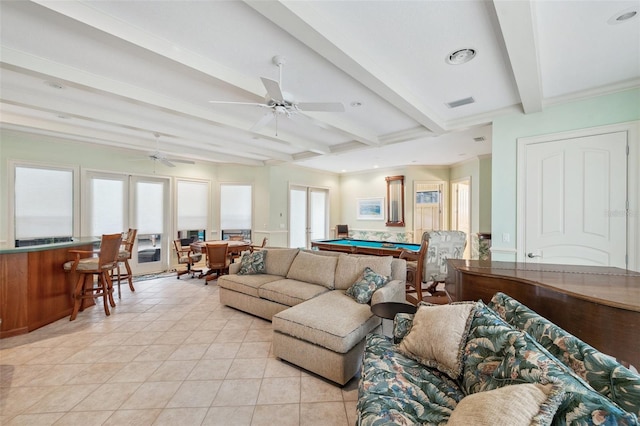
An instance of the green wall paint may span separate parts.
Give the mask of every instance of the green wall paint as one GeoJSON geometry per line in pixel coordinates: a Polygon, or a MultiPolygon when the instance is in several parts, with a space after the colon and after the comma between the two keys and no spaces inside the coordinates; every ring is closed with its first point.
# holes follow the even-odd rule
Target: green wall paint
{"type": "Polygon", "coordinates": [[[517,138],[548,134],[626,122],[640,119],[640,88],[608,95],[545,108],[543,112],[532,114],[519,114],[496,119],[493,124],[492,153],[492,218],[491,223],[492,237],[492,245],[495,251],[491,257],[495,260],[515,260],[515,253],[517,238],[516,198],[517,160],[517,138]],[[509,236],[509,242],[503,241],[505,235],[509,236]]]}

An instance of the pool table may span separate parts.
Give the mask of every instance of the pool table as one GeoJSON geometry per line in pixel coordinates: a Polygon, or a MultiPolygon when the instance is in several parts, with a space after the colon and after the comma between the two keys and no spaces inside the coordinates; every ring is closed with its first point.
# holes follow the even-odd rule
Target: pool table
{"type": "Polygon", "coordinates": [[[372,241],[352,239],[333,239],[331,240],[317,240],[311,242],[311,247],[320,250],[336,251],[348,253],[362,254],[382,256],[388,256],[399,257],[403,249],[417,252],[421,249],[419,244],[403,243],[379,241],[372,241]]]}

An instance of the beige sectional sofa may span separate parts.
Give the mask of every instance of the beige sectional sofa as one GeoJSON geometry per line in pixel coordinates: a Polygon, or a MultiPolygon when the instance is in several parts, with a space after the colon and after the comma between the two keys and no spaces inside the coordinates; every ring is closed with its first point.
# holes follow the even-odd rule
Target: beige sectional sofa
{"type": "Polygon", "coordinates": [[[355,255],[326,251],[314,251],[294,249],[266,249],[265,254],[265,273],[250,275],[238,275],[240,264],[231,264],[230,274],[219,278],[220,302],[226,305],[272,321],[274,332],[273,349],[276,356],[342,385],[349,381],[359,370],[366,334],[379,330],[381,320],[371,313],[370,305],[358,303],[346,293],[347,289],[361,277],[367,266],[380,275],[390,276],[390,281],[373,293],[371,303],[405,302],[406,261],[389,257],[355,255]]]}

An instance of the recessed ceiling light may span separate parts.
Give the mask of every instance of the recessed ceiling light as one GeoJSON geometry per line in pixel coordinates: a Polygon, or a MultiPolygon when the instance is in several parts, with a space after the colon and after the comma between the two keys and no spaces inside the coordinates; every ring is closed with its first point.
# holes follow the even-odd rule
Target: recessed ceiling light
{"type": "Polygon", "coordinates": [[[447,56],[446,62],[453,65],[457,65],[462,64],[468,62],[473,59],[476,55],[475,49],[469,48],[465,48],[454,51],[447,56]]]}
{"type": "Polygon", "coordinates": [[[362,106],[362,102],[356,101],[350,103],[351,107],[358,108],[356,107],[360,107],[362,106]]]}
{"type": "Polygon", "coordinates": [[[615,14],[607,20],[607,23],[611,25],[619,24],[630,20],[638,16],[638,7],[632,7],[621,11],[615,14]]]}
{"type": "Polygon", "coordinates": [[[379,167],[378,165],[374,165],[373,168],[376,169],[379,167]]]}
{"type": "Polygon", "coordinates": [[[52,88],[58,89],[60,90],[65,88],[63,85],[54,81],[45,81],[44,84],[52,88]]]}
{"type": "Polygon", "coordinates": [[[345,173],[346,171],[346,169],[342,169],[341,172],[341,173],[345,173]]]}

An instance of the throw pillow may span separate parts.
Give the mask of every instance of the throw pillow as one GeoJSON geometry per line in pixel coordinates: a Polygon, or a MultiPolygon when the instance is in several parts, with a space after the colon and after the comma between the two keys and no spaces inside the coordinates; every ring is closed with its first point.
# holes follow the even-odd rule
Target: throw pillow
{"type": "Polygon", "coordinates": [[[433,367],[446,374],[454,380],[460,376],[463,365],[462,358],[476,303],[472,302],[461,302],[445,305],[419,306],[414,318],[411,329],[398,346],[398,350],[405,355],[429,367],[433,367]]]}
{"type": "Polygon", "coordinates": [[[375,291],[385,285],[389,281],[389,277],[378,274],[370,268],[366,267],[362,276],[362,277],[346,290],[346,294],[352,297],[357,302],[361,304],[369,303],[375,291]]]}
{"type": "Polygon", "coordinates": [[[262,250],[251,253],[246,253],[242,256],[241,261],[240,267],[238,275],[243,275],[264,274],[266,271],[265,261],[266,253],[267,252],[262,250]]]}
{"type": "Polygon", "coordinates": [[[551,382],[546,384],[535,383],[511,385],[496,389],[468,395],[461,400],[453,411],[447,424],[455,426],[464,426],[472,424],[478,426],[547,426],[551,424],[554,415],[563,399],[564,394],[562,385],[558,382],[551,382]]]}

